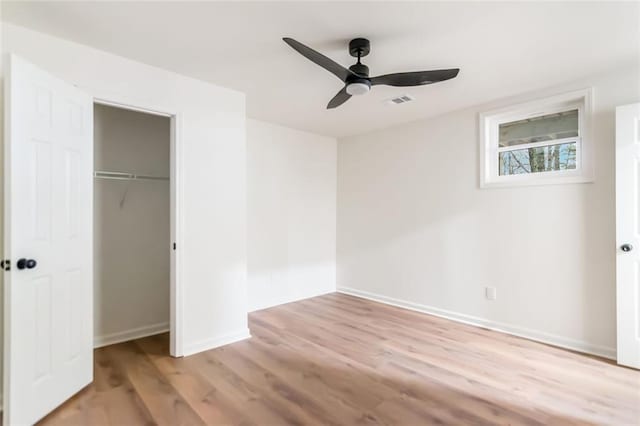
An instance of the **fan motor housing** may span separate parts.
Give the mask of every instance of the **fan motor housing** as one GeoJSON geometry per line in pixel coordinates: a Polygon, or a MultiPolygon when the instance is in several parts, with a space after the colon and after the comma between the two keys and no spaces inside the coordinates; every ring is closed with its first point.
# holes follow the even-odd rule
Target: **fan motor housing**
{"type": "Polygon", "coordinates": [[[369,75],[369,68],[365,65],[361,63],[357,63],[355,64],[350,66],[349,69],[350,70],[356,74],[360,76],[368,77],[369,75]]]}

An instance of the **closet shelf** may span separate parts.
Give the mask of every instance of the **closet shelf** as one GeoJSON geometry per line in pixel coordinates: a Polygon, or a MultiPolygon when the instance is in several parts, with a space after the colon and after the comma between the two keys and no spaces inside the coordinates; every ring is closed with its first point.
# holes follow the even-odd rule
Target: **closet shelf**
{"type": "Polygon", "coordinates": [[[164,181],[168,181],[169,177],[156,176],[139,174],[133,173],[120,172],[106,171],[94,171],[94,178],[104,179],[121,180],[147,180],[164,181]]]}

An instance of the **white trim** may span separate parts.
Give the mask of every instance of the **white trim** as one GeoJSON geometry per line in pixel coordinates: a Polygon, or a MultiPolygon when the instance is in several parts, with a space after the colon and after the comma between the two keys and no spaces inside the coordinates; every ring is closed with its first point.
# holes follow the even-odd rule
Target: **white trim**
{"type": "Polygon", "coordinates": [[[194,344],[187,345],[184,349],[183,355],[186,356],[209,350],[226,345],[250,338],[251,336],[249,329],[247,327],[246,329],[233,333],[226,334],[212,338],[203,340],[194,344]]]}
{"type": "Polygon", "coordinates": [[[614,360],[616,359],[616,348],[593,344],[583,341],[531,329],[490,320],[430,306],[406,301],[360,290],[346,287],[338,287],[337,292],[411,310],[436,316],[458,322],[512,335],[571,350],[594,355],[614,360]]]}
{"type": "MultiPolygon", "coordinates": [[[[550,112],[559,112],[583,102],[582,99],[593,98],[593,88],[582,89],[523,102],[512,105],[508,105],[481,113],[482,116],[498,116],[507,118],[507,121],[513,121],[519,118],[535,117],[550,112]]],[[[585,112],[591,112],[591,102],[589,102],[585,112]]]]}
{"type": "Polygon", "coordinates": [[[170,196],[171,202],[170,225],[171,231],[170,272],[170,354],[175,357],[183,356],[183,284],[181,262],[181,253],[184,246],[182,236],[182,229],[184,229],[181,198],[183,192],[183,181],[179,172],[182,161],[182,120],[181,114],[176,113],[171,117],[170,166],[170,196]],[[177,249],[172,248],[174,243],[177,249]]]}
{"type": "MultiPolygon", "coordinates": [[[[591,122],[593,98],[593,88],[580,90],[479,113],[479,122],[480,187],[484,188],[550,184],[581,183],[593,182],[593,143],[591,135],[591,122]],[[569,109],[578,109],[579,119],[579,137],[570,139],[576,140],[576,169],[504,176],[499,176],[498,154],[500,150],[497,144],[497,130],[500,123],[558,112],[569,109]]],[[[556,145],[558,141],[544,141],[540,145],[556,145]]],[[[506,150],[515,150],[519,146],[514,146],[506,150]]]]}
{"type": "Polygon", "coordinates": [[[154,109],[151,108],[141,107],[124,103],[94,97],[94,103],[100,105],[109,106],[121,109],[124,109],[137,112],[165,117],[169,118],[172,117],[172,114],[154,109]]]}
{"type": "Polygon", "coordinates": [[[162,323],[154,324],[123,331],[108,334],[100,336],[94,336],[94,348],[97,348],[109,345],[123,342],[163,333],[169,331],[169,322],[164,322],[162,323]]]}

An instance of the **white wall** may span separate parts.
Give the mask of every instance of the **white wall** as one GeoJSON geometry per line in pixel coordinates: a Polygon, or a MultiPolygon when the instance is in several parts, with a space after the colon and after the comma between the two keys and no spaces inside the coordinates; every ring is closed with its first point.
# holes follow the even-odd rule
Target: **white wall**
{"type": "MultiPolygon", "coordinates": [[[[104,179],[94,179],[94,343],[103,345],[169,330],[170,310],[170,253],[171,247],[170,224],[170,181],[152,180],[131,181],[104,179]]],[[[94,105],[94,170],[107,171],[122,171],[155,176],[170,176],[170,118],[101,105],[94,105]]]]}
{"type": "Polygon", "coordinates": [[[636,64],[627,69],[512,99],[508,99],[426,120],[342,140],[338,144],[338,288],[355,293],[521,334],[562,345],[610,356],[615,354],[616,319],[615,311],[614,106],[640,101],[639,70],[636,64]],[[594,183],[489,189],[479,189],[478,112],[589,86],[594,86],[593,130],[596,162],[594,183]],[[485,286],[497,286],[497,301],[487,301],[484,296],[485,286]]]}
{"type": "Polygon", "coordinates": [[[2,22],[2,53],[12,52],[99,98],[115,98],[142,105],[150,105],[180,114],[182,144],[179,148],[178,157],[182,235],[178,242],[178,250],[182,260],[179,279],[182,284],[182,304],[185,308],[182,327],[182,350],[187,354],[210,348],[247,336],[246,273],[246,181],[245,98],[243,94],[142,64],[91,48],[2,22]]]}
{"type": "Polygon", "coordinates": [[[248,263],[248,292],[249,310],[255,310],[335,291],[336,284],[336,142],[334,138],[325,137],[253,120],[247,120],[248,263]]]}

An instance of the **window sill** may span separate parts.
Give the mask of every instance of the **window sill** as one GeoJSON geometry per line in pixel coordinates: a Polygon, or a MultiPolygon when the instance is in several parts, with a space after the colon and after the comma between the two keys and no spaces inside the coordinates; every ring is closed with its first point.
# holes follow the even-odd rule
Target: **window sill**
{"type": "Polygon", "coordinates": [[[481,189],[503,188],[529,186],[551,185],[574,184],[593,183],[594,179],[592,176],[579,175],[575,176],[559,176],[537,177],[528,176],[520,178],[501,179],[497,179],[489,181],[483,181],[479,184],[481,189]]]}

